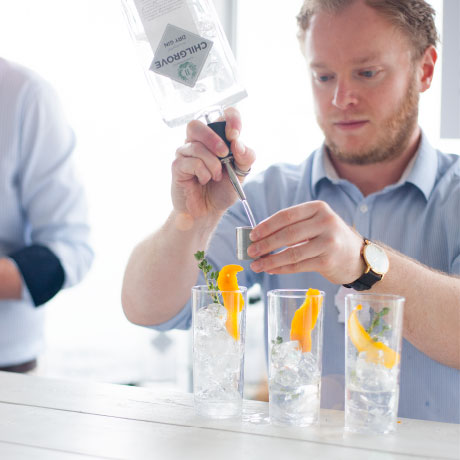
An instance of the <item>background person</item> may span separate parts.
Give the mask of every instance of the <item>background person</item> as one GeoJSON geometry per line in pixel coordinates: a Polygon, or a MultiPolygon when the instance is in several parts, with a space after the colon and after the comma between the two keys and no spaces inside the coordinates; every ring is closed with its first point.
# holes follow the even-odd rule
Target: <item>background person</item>
{"type": "Polygon", "coordinates": [[[56,95],[50,85],[34,72],[19,65],[0,58],[0,314],[0,371],[27,372],[34,368],[44,345],[44,330],[45,312],[43,305],[62,289],[76,284],[81,280],[91,265],[93,254],[88,242],[89,232],[83,188],[76,177],[71,158],[75,143],[75,137],[64,116],[56,95]]]}
{"type": "MultiPolygon", "coordinates": [[[[244,189],[259,224],[252,232],[253,243],[247,252],[258,261],[243,264],[246,270],[239,274],[239,285],[261,284],[264,295],[269,289],[311,287],[326,291],[323,354],[322,407],[343,408],[344,342],[343,295],[348,292],[344,285],[375,292],[399,294],[406,297],[399,416],[460,423],[459,395],[460,369],[460,229],[457,216],[460,205],[460,157],[433,150],[417,123],[419,94],[430,88],[437,56],[435,48],[437,39],[432,8],[423,0],[396,2],[389,0],[306,0],[299,16],[299,38],[310,72],[317,120],[325,135],[324,144],[300,165],[276,164],[247,183],[244,189]],[[377,243],[390,267],[384,277],[365,275],[366,265],[361,253],[365,237],[377,243]]],[[[205,248],[210,262],[217,268],[236,262],[234,227],[248,224],[241,204],[228,208],[236,200],[217,157],[227,154],[224,144],[204,125],[196,121],[188,124],[186,144],[178,149],[173,165],[172,196],[174,209],[163,226],[134,250],[126,270],[122,296],[125,313],[132,322],[161,329],[186,328],[191,326],[190,289],[195,283],[202,284],[193,254],[205,248]]],[[[254,160],[254,153],[238,140],[242,125],[236,110],[227,110],[227,131],[238,168],[248,170],[254,160]]]]}

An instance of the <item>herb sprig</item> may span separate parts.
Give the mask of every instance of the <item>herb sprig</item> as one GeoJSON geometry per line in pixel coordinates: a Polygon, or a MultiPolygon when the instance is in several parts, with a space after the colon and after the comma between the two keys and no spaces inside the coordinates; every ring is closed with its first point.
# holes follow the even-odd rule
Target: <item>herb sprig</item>
{"type": "Polygon", "coordinates": [[[217,284],[217,280],[219,275],[219,271],[214,271],[212,266],[205,257],[205,251],[197,251],[194,256],[198,262],[198,267],[202,272],[204,276],[209,291],[216,291],[212,295],[214,301],[220,304],[218,296],[219,290],[217,284]]]}
{"type": "MultiPolygon", "coordinates": [[[[368,333],[371,334],[373,330],[377,328],[380,324],[382,321],[383,316],[387,315],[390,311],[388,307],[384,307],[380,312],[376,313],[376,314],[371,324],[367,330],[368,333]]],[[[382,336],[385,331],[390,329],[389,325],[383,324],[381,330],[376,335],[378,336],[382,336]]],[[[374,340],[376,340],[375,337],[374,340]]]]}

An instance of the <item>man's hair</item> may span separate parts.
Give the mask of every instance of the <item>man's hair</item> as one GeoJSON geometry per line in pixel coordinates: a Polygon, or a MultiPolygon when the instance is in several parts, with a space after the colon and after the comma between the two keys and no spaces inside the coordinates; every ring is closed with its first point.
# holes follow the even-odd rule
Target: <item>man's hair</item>
{"type": "MultiPolygon", "coordinates": [[[[430,45],[436,46],[438,40],[438,36],[434,20],[435,12],[433,8],[428,4],[426,0],[364,0],[365,4],[374,9],[405,35],[409,39],[414,51],[413,58],[417,59],[421,57],[430,45]]],[[[320,11],[331,13],[338,13],[355,2],[357,0],[304,0],[303,5],[297,17],[297,22],[299,27],[298,38],[304,41],[306,30],[308,29],[311,18],[314,14],[320,11]]]]}

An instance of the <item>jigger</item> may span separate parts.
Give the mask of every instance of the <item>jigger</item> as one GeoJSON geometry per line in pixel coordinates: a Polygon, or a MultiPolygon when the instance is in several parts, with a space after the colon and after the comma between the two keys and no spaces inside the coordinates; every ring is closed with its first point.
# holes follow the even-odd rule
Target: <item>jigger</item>
{"type": "Polygon", "coordinates": [[[249,235],[253,227],[247,226],[245,227],[236,227],[236,236],[237,256],[238,260],[252,260],[252,258],[247,254],[247,250],[251,242],[249,235]]]}

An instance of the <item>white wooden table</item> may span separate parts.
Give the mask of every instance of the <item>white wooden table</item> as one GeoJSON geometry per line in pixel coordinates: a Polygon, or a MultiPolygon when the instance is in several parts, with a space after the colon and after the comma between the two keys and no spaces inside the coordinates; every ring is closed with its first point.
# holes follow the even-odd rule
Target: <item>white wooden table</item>
{"type": "Polygon", "coordinates": [[[182,460],[195,459],[204,460],[275,459],[280,460],[309,459],[403,459],[426,458],[460,459],[460,425],[401,419],[396,433],[384,436],[366,437],[343,433],[343,411],[322,410],[320,426],[312,428],[275,427],[268,423],[268,403],[245,401],[242,421],[218,421],[201,418],[194,414],[192,394],[172,392],[160,393],[152,389],[86,382],[56,380],[39,377],[0,372],[0,460],[31,459],[139,459],[182,460]]]}

